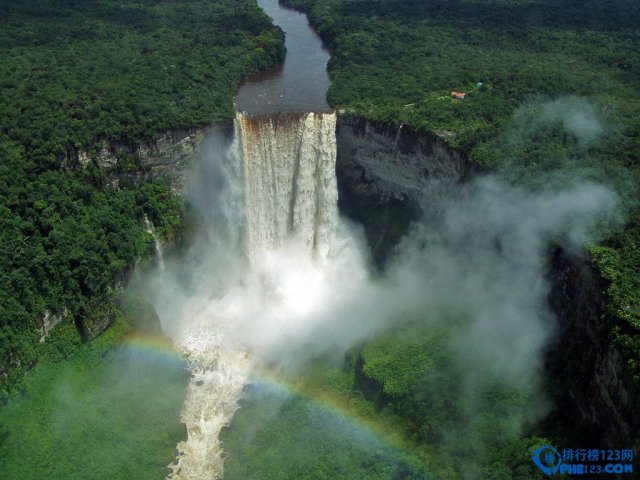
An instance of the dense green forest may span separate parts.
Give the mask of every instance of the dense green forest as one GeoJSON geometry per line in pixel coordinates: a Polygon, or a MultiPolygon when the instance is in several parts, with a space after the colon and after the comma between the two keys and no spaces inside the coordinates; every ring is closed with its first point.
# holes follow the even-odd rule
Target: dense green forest
{"type": "Polygon", "coordinates": [[[406,0],[285,0],[288,5],[304,10],[333,52],[328,69],[333,82],[328,96],[335,107],[396,125],[402,123],[437,133],[483,168],[497,171],[509,180],[536,186],[537,182],[565,184],[576,179],[592,179],[612,186],[623,198],[624,226],[607,234],[607,238],[589,249],[603,276],[609,280],[607,314],[612,324],[611,339],[625,354],[628,369],[640,386],[640,210],[637,198],[640,184],[640,43],[637,26],[640,21],[640,5],[632,0],[543,1],[507,0],[406,0]],[[463,101],[451,97],[452,90],[467,93],[463,101]],[[593,123],[580,123],[584,118],[595,119],[593,123]]]}
{"type": "Polygon", "coordinates": [[[146,214],[166,239],[178,234],[182,220],[182,206],[164,178],[139,183],[121,182],[116,188],[110,180],[122,168],[106,169],[93,160],[84,168],[65,168],[75,151],[94,152],[99,141],[118,141],[134,150],[139,140],[152,141],[155,134],[171,128],[201,126],[233,117],[233,94],[241,78],[280,61],[284,53],[283,37],[254,2],[233,0],[180,2],[176,0],[142,1],[7,0],[0,2],[0,398],[6,398],[12,385],[43,356],[53,359],[64,358],[116,316],[114,303],[119,294],[118,285],[137,260],[152,253],[152,239],[144,230],[142,218],[146,214]],[[64,315],[64,320],[45,341],[39,342],[42,315],[47,311],[64,315]]]}
{"type": "MultiPolygon", "coordinates": [[[[112,347],[130,329],[117,306],[120,285],[137,260],[151,254],[154,245],[141,220],[146,214],[164,239],[178,236],[184,222],[184,211],[166,179],[112,183],[122,170],[132,170],[130,157],[109,171],[94,161],[69,169],[69,158],[80,149],[93,154],[100,141],[116,141],[131,147],[167,129],[205,125],[232,117],[232,98],[239,80],[282,59],[282,36],[252,0],[188,1],[0,0],[0,400],[13,399],[0,414],[0,468],[12,477],[85,478],[87,469],[104,478],[154,478],[165,474],[181,430],[176,423],[185,380],[181,361],[142,355],[134,346],[112,347]],[[64,315],[61,323],[40,343],[40,319],[45,311],[64,315]],[[82,345],[95,333],[93,325],[116,324],[95,342],[82,345]],[[64,364],[42,361],[15,396],[15,386],[38,361],[64,359],[64,364]],[[121,377],[131,355],[136,355],[136,369],[121,377]]],[[[572,178],[592,179],[612,185],[624,199],[624,224],[590,249],[594,262],[610,282],[607,314],[616,326],[610,333],[640,385],[640,208],[638,204],[640,133],[640,7],[635,0],[574,1],[472,0],[284,0],[306,12],[332,50],[330,102],[338,108],[392,124],[436,132],[480,166],[535,189],[541,178],[562,183],[572,178]],[[567,123],[586,113],[599,122],[573,134],[567,123]],[[463,101],[450,98],[452,89],[467,93],[463,101]]],[[[507,436],[509,412],[521,412],[521,393],[496,386],[477,393],[479,409],[470,416],[446,340],[453,327],[448,324],[424,331],[410,322],[347,354],[345,364],[321,358],[300,367],[294,376],[249,386],[240,412],[222,438],[230,455],[225,465],[227,478],[457,478],[469,471],[483,478],[539,478],[528,453],[546,440],[532,434],[507,436]],[[453,431],[467,442],[455,443],[447,438],[453,431]]]]}

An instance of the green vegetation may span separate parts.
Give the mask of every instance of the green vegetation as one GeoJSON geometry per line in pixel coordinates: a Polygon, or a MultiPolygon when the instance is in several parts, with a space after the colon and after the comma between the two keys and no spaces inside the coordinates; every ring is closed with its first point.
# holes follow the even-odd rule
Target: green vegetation
{"type": "Polygon", "coordinates": [[[59,165],[59,158],[69,146],[84,147],[93,145],[100,138],[136,141],[167,129],[206,125],[219,120],[232,118],[232,99],[239,81],[260,69],[264,69],[282,56],[282,37],[255,3],[247,1],[192,1],[188,3],[168,0],[161,1],[115,2],[106,0],[76,1],[3,1],[0,18],[1,86],[0,116],[12,120],[2,127],[9,138],[25,146],[31,162],[42,168],[59,165]]]}
{"type": "Polygon", "coordinates": [[[81,342],[94,336],[115,318],[120,285],[137,259],[150,255],[154,246],[141,221],[145,213],[164,239],[178,237],[183,219],[182,207],[165,179],[139,183],[111,181],[121,173],[137,171],[140,163],[135,150],[138,140],[152,141],[155,134],[166,129],[199,126],[232,117],[232,98],[238,82],[243,78],[282,59],[284,38],[254,2],[229,0],[180,2],[176,0],[121,2],[102,0],[76,1],[8,0],[0,5],[0,399],[5,399],[12,387],[39,358],[58,359],[67,357],[81,342]],[[102,140],[126,146],[132,154],[120,154],[116,167],[112,171],[92,160],[83,169],[73,164],[80,150],[92,155],[102,140]],[[39,320],[46,310],[67,313],[45,342],[39,342],[39,320]]]}
{"type": "Polygon", "coordinates": [[[78,349],[65,362],[50,362],[36,367],[25,379],[23,393],[14,396],[0,412],[0,468],[5,478],[36,479],[162,479],[168,472],[167,465],[175,459],[175,447],[177,440],[184,437],[184,428],[179,422],[179,414],[188,378],[183,363],[177,355],[168,356],[169,346],[166,340],[154,339],[156,345],[166,344],[164,351],[141,348],[130,342],[119,343],[119,339],[129,329],[121,318],[113,327],[95,341],[78,349]]]}
{"type": "Polygon", "coordinates": [[[394,329],[347,356],[343,367],[326,358],[315,358],[291,374],[281,374],[274,383],[257,380],[249,388],[231,424],[221,435],[226,455],[225,479],[275,478],[394,478],[403,479],[424,478],[457,479],[462,478],[533,479],[545,476],[531,463],[530,452],[549,441],[533,436],[522,436],[513,423],[527,414],[528,401],[525,394],[498,384],[481,386],[471,393],[458,363],[452,355],[447,343],[456,327],[444,322],[435,328],[420,321],[394,329]]]}
{"type": "Polygon", "coordinates": [[[640,45],[637,26],[640,21],[640,9],[634,0],[541,1],[513,0],[402,0],[286,0],[287,4],[304,10],[333,51],[329,69],[333,83],[328,94],[333,105],[372,119],[395,124],[403,123],[443,135],[452,147],[462,150],[471,160],[488,169],[499,170],[509,180],[534,186],[551,180],[561,185],[579,179],[593,179],[613,186],[623,198],[624,226],[608,234],[599,245],[591,247],[592,259],[605,278],[609,280],[607,318],[612,327],[609,339],[623,351],[629,372],[640,386],[640,209],[637,200],[640,181],[640,45]],[[463,101],[450,98],[452,90],[467,92],[463,101]]]}
{"type": "Polygon", "coordinates": [[[425,477],[416,459],[379,439],[369,428],[333,409],[319,404],[311,399],[270,384],[258,382],[251,385],[247,396],[242,402],[242,408],[234,417],[231,427],[224,430],[221,436],[225,450],[225,478],[229,480],[272,479],[372,479],[387,479],[391,478],[416,480],[433,477],[425,477]]]}
{"type": "Polygon", "coordinates": [[[620,108],[630,128],[628,135],[637,139],[639,125],[636,113],[640,107],[636,26],[640,17],[640,12],[634,0],[578,1],[558,2],[549,0],[535,3],[524,0],[460,0],[456,1],[434,0],[385,1],[381,0],[286,0],[287,4],[304,10],[332,50],[330,73],[333,83],[329,93],[330,100],[336,107],[354,110],[367,117],[398,124],[402,122],[434,131],[447,130],[456,134],[453,144],[466,150],[501,131],[521,102],[531,95],[557,95],[563,93],[599,98],[611,108],[620,108]],[[450,96],[452,90],[467,92],[464,101],[453,100],[450,96]]]}
{"type": "MultiPolygon", "coordinates": [[[[90,345],[85,342],[122,314],[116,307],[121,282],[138,258],[150,255],[154,246],[141,221],[146,214],[163,238],[179,237],[184,213],[167,180],[113,183],[118,175],[138,172],[141,162],[135,151],[136,142],[168,129],[200,126],[232,117],[232,96],[239,80],[282,59],[283,37],[251,0],[190,1],[8,0],[0,4],[0,398],[7,403],[0,412],[0,470],[10,478],[161,478],[175,455],[175,442],[184,433],[176,422],[186,380],[181,362],[141,353],[125,344],[113,347],[128,330],[120,320],[90,345]],[[85,168],[67,168],[80,150],[93,154],[103,140],[129,146],[111,171],[92,160],[85,168]],[[47,310],[65,316],[44,342],[39,342],[39,317],[47,310]],[[11,392],[22,377],[21,392],[11,392]]],[[[371,119],[436,131],[483,168],[501,170],[508,180],[537,187],[542,172],[559,182],[577,178],[604,181],[619,190],[626,208],[625,225],[591,248],[592,258],[610,283],[607,316],[626,322],[610,336],[623,351],[631,373],[640,381],[640,212],[637,202],[640,168],[640,53],[637,28],[640,12],[635,0],[542,1],[510,0],[285,0],[306,11],[332,49],[330,102],[371,119]],[[573,132],[564,113],[577,112],[592,123],[573,132]],[[464,101],[450,98],[452,89],[468,93],[464,101]]],[[[500,384],[483,385],[470,393],[446,343],[455,325],[424,330],[413,325],[375,339],[351,356],[344,370],[321,358],[282,382],[294,387],[284,390],[256,382],[224,436],[227,478],[462,478],[538,478],[527,453],[546,440],[521,434],[508,423],[524,414],[528,394],[500,384]]],[[[149,331],[157,327],[153,311],[138,298],[123,306],[149,331]]]]}
{"type": "Polygon", "coordinates": [[[423,322],[412,323],[387,333],[366,345],[360,353],[362,365],[360,385],[378,385],[379,393],[378,403],[403,420],[405,436],[418,448],[425,452],[426,461],[438,474],[438,478],[544,478],[531,463],[529,453],[546,442],[541,438],[522,435],[520,426],[529,427],[527,420],[531,408],[535,405],[536,398],[529,398],[531,392],[522,391],[496,380],[479,379],[475,382],[473,376],[451,350],[448,343],[457,330],[466,328],[464,323],[445,321],[436,325],[428,325],[423,322]]]}

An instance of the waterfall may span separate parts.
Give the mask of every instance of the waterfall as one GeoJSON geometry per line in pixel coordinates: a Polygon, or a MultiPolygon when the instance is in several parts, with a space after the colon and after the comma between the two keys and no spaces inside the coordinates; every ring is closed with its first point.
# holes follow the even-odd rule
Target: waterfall
{"type": "Polygon", "coordinates": [[[334,230],[337,220],[337,187],[335,175],[336,149],[335,129],[336,125],[336,113],[282,113],[266,117],[253,117],[237,112],[235,123],[240,142],[243,171],[244,195],[248,254],[252,259],[261,252],[277,247],[293,235],[300,236],[309,248],[321,256],[328,255],[331,234],[334,230]]]}
{"type": "MultiPolygon", "coordinates": [[[[309,299],[309,292],[301,292],[299,279],[309,282],[315,278],[301,264],[293,263],[293,282],[282,275],[282,266],[263,261],[275,251],[287,249],[291,240],[305,252],[304,256],[311,264],[320,259],[326,259],[331,250],[331,241],[338,222],[337,203],[335,113],[284,113],[258,117],[236,113],[234,140],[240,154],[226,156],[238,161],[240,168],[230,169],[240,173],[242,188],[242,211],[232,217],[245,223],[235,227],[245,238],[245,252],[251,263],[243,281],[216,297],[208,296],[204,305],[189,305],[188,323],[178,342],[188,360],[191,377],[181,417],[187,429],[187,439],[177,445],[178,455],[168,479],[221,479],[223,475],[223,451],[218,438],[221,429],[228,424],[237,408],[250,373],[251,359],[244,346],[235,344],[232,339],[236,322],[248,318],[257,324],[273,318],[287,318],[294,312],[302,312],[309,299]],[[249,297],[268,299],[257,307],[250,301],[249,297]]],[[[304,289],[313,290],[312,282],[304,284],[304,289]]],[[[224,254],[233,255],[234,249],[230,247],[224,254]]],[[[238,179],[228,179],[231,185],[238,179]]]]}
{"type": "Polygon", "coordinates": [[[401,131],[404,125],[404,123],[401,123],[399,127],[395,138],[394,145],[394,154],[397,153],[399,138],[400,140],[401,131]]]}
{"type": "Polygon", "coordinates": [[[144,214],[144,219],[145,231],[153,237],[155,247],[156,257],[160,271],[164,271],[165,268],[164,263],[162,247],[156,234],[154,226],[152,222],[148,218],[146,214],[144,214]]]}

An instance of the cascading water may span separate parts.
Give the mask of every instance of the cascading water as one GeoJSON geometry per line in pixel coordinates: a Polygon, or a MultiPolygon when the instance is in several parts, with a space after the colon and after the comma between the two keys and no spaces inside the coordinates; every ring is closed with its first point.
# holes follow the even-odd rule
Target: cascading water
{"type": "Polygon", "coordinates": [[[335,174],[336,150],[335,128],[336,124],[335,113],[278,114],[270,117],[252,117],[238,112],[236,116],[236,125],[239,136],[243,162],[243,175],[248,254],[253,258],[266,250],[276,248],[293,235],[300,235],[308,248],[326,257],[329,247],[329,240],[337,222],[337,190],[335,174]]]}
{"type": "Polygon", "coordinates": [[[171,467],[170,479],[217,479],[223,477],[223,451],[218,438],[220,431],[232,419],[250,372],[251,359],[246,347],[233,340],[233,332],[239,319],[253,318],[257,325],[271,321],[286,322],[288,317],[303,314],[310,298],[301,295],[300,288],[314,288],[313,280],[321,279],[313,259],[321,261],[330,254],[331,244],[338,222],[337,203],[335,113],[277,114],[257,118],[239,112],[236,116],[234,147],[240,151],[230,157],[241,163],[240,175],[243,194],[242,209],[234,218],[244,220],[245,225],[235,225],[244,235],[245,254],[249,259],[249,268],[244,279],[221,295],[207,300],[207,304],[197,308],[177,341],[187,357],[192,375],[181,417],[187,429],[187,439],[178,445],[178,457],[171,467]],[[303,252],[301,260],[283,274],[279,261],[272,261],[269,255],[293,241],[303,252]],[[246,301],[248,297],[265,299],[257,307],[246,301]]]}
{"type": "MultiPolygon", "coordinates": [[[[275,345],[282,337],[304,329],[309,316],[328,296],[324,285],[337,283],[326,276],[343,277],[345,268],[354,271],[354,262],[330,263],[334,251],[346,251],[344,242],[334,249],[332,242],[338,228],[336,161],[336,116],[327,103],[326,94],[330,83],[326,68],[329,54],[303,14],[284,7],[276,0],[258,0],[258,4],[286,34],[286,57],[282,65],[245,82],[236,93],[236,108],[250,113],[236,113],[234,140],[230,152],[214,161],[221,152],[215,151],[196,180],[193,195],[202,213],[211,217],[203,245],[209,246],[186,275],[194,280],[181,300],[159,296],[156,306],[163,314],[163,326],[180,325],[173,334],[188,359],[192,375],[181,417],[187,429],[187,439],[178,445],[178,454],[169,479],[220,479],[223,474],[223,453],[218,438],[220,431],[232,418],[254,362],[269,348],[280,351],[275,345]]],[[[164,274],[164,282],[175,280],[168,290],[176,297],[181,288],[178,276],[164,274]]]]}
{"type": "Polygon", "coordinates": [[[145,231],[153,237],[156,255],[156,257],[160,271],[164,271],[165,266],[164,265],[164,260],[163,256],[162,247],[156,234],[155,229],[152,222],[148,218],[146,214],[144,216],[145,231]]]}
{"type": "Polygon", "coordinates": [[[404,128],[404,123],[401,123],[398,129],[397,133],[395,137],[394,144],[394,153],[397,153],[398,145],[398,144],[403,126],[404,128]]]}
{"type": "MultiPolygon", "coordinates": [[[[252,371],[276,364],[319,352],[323,343],[344,351],[392,323],[429,311],[428,322],[446,308],[446,321],[457,312],[472,326],[457,338],[454,352],[460,352],[459,370],[473,366],[463,383],[468,386],[501,384],[502,378],[529,379],[546,333],[546,314],[536,311],[544,302],[544,289],[530,281],[544,277],[538,269],[539,248],[550,233],[563,231],[568,223],[574,224],[574,213],[597,212],[595,204],[606,205],[602,192],[572,193],[536,200],[527,194],[489,182],[468,191],[468,198],[444,205],[442,232],[416,230],[384,281],[372,283],[357,238],[350,236],[349,227],[339,222],[337,212],[335,114],[327,112],[326,93],[329,82],[325,69],[328,56],[303,16],[281,8],[277,0],[258,0],[258,4],[281,23],[287,35],[288,64],[242,86],[236,97],[236,106],[251,113],[235,115],[235,139],[229,155],[205,165],[193,196],[200,212],[212,217],[198,245],[195,261],[185,261],[190,271],[165,272],[154,303],[166,330],[171,332],[187,358],[192,375],[181,417],[187,429],[187,439],[180,443],[169,479],[222,479],[225,465],[219,431],[231,421],[252,371]],[[489,371],[489,384],[475,382],[489,371]],[[507,247],[496,250],[496,238],[507,247]],[[522,224],[523,215],[534,220],[522,224]],[[469,246],[468,238],[480,239],[469,246]],[[299,25],[289,30],[290,21],[299,25]]],[[[402,162],[374,162],[377,178],[409,177],[395,172],[402,162]]],[[[400,124],[393,145],[393,159],[399,159],[403,128],[400,124]]],[[[519,415],[509,418],[508,433],[518,429],[519,415]]],[[[438,160],[437,166],[445,172],[454,167],[438,160]]]]}

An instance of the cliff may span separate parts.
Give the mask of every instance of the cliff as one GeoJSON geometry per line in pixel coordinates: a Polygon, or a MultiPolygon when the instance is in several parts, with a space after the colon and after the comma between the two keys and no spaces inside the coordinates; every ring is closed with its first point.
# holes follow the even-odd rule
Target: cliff
{"type": "MultiPolygon", "coordinates": [[[[62,169],[87,168],[91,162],[99,167],[112,187],[118,189],[121,183],[135,184],[160,177],[169,178],[172,191],[179,196],[183,193],[193,159],[197,156],[205,139],[210,134],[218,130],[228,133],[232,128],[231,123],[227,122],[211,126],[163,132],[150,139],[129,143],[114,139],[101,141],[90,147],[83,149],[68,147],[65,155],[59,158],[62,169]]],[[[117,305],[131,276],[133,265],[120,273],[114,282],[108,295],[109,300],[89,298],[87,312],[74,317],[75,326],[81,339],[85,341],[93,339],[113,323],[117,314],[117,305]]],[[[46,311],[39,320],[41,343],[67,314],[64,308],[59,312],[46,311]]]]}
{"type": "MultiPolygon", "coordinates": [[[[549,391],[556,408],[542,427],[545,431],[589,448],[627,448],[639,445],[640,419],[640,392],[627,367],[635,354],[633,349],[626,349],[616,336],[619,332],[637,339],[639,332],[630,332],[627,324],[608,315],[605,310],[607,284],[588,259],[572,257],[558,248],[550,259],[548,278],[552,286],[549,302],[557,318],[557,335],[546,356],[549,391]]],[[[450,148],[444,139],[432,134],[417,132],[409,127],[387,125],[348,115],[337,118],[337,168],[340,210],[342,214],[362,224],[378,265],[382,266],[387,256],[413,221],[425,214],[436,213],[442,195],[454,186],[471,178],[480,172],[464,155],[450,148]]],[[[383,386],[365,374],[366,357],[361,352],[352,366],[355,370],[356,387],[379,406],[388,402],[383,393],[383,386]]]]}
{"type": "Polygon", "coordinates": [[[558,321],[557,340],[548,355],[547,369],[556,408],[551,418],[555,424],[562,426],[564,435],[581,442],[587,448],[619,448],[623,445],[627,448],[640,446],[640,392],[626,367],[630,355],[615,338],[616,330],[630,328],[625,322],[615,319],[606,312],[606,290],[609,282],[599,274],[588,259],[577,258],[558,248],[552,256],[549,277],[552,284],[550,302],[558,321]]]}
{"type": "Polygon", "coordinates": [[[410,223],[426,213],[437,213],[439,201],[453,186],[470,178],[477,169],[464,155],[450,148],[444,139],[430,133],[421,133],[406,125],[398,127],[370,121],[356,116],[340,115],[337,124],[337,175],[339,195],[338,205],[342,214],[363,225],[376,263],[381,267],[386,256],[407,230],[410,223]]]}
{"type": "Polygon", "coordinates": [[[91,147],[84,149],[68,146],[65,155],[58,158],[62,168],[86,168],[92,160],[106,173],[112,186],[117,187],[121,181],[138,182],[159,177],[171,178],[173,190],[178,194],[182,193],[191,164],[192,159],[197,153],[200,145],[208,134],[218,130],[226,131],[232,128],[231,123],[221,123],[212,126],[168,131],[158,134],[151,139],[128,143],[113,139],[100,141],[91,147]]]}

